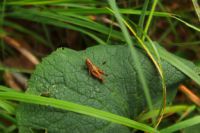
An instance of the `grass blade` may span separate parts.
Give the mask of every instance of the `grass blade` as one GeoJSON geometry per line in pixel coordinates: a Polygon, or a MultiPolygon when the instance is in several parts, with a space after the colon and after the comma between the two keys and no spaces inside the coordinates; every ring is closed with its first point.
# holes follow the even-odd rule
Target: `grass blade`
{"type": "Polygon", "coordinates": [[[139,37],[141,37],[142,33],[141,32],[142,29],[143,30],[144,23],[145,17],[145,13],[146,13],[149,2],[149,0],[145,0],[142,10],[142,11],[139,21],[138,25],[141,30],[139,30],[139,28],[137,32],[139,37]]]}
{"type": "Polygon", "coordinates": [[[74,2],[81,3],[87,3],[92,2],[92,3],[96,1],[94,0],[41,0],[43,1],[39,0],[26,0],[22,1],[24,0],[17,1],[13,0],[15,1],[9,1],[8,4],[15,5],[44,5],[51,4],[62,3],[67,2],[67,3],[71,2],[76,3],[74,2]]]}
{"type": "MultiPolygon", "coordinates": [[[[172,54],[168,52],[164,49],[160,47],[159,47],[158,48],[161,58],[165,60],[174,66],[182,72],[192,79],[198,84],[200,85],[200,76],[192,69],[187,65],[183,63],[183,62],[178,59],[177,58],[177,57],[172,54]]],[[[158,45],[159,46],[159,43],[158,45]]]]}
{"type": "Polygon", "coordinates": [[[196,0],[192,0],[195,10],[199,20],[200,22],[200,8],[198,4],[198,1],[196,0]]]}
{"type": "Polygon", "coordinates": [[[174,124],[173,125],[168,127],[161,130],[161,133],[171,133],[179,130],[182,129],[195,125],[200,123],[200,115],[198,116],[196,116],[192,118],[188,119],[178,123],[174,124]]]}
{"type": "MultiPolygon", "coordinates": [[[[1,9],[0,22],[0,29],[3,29],[3,26],[5,14],[6,4],[6,0],[3,0],[3,2],[1,6],[3,7],[0,7],[2,10],[1,9]]],[[[4,58],[5,52],[5,45],[3,40],[1,38],[0,43],[1,43],[0,46],[1,50],[2,48],[2,55],[4,58]]]]}
{"type": "MultiPolygon", "coordinates": [[[[53,25],[58,27],[67,28],[78,31],[85,34],[86,35],[87,35],[96,41],[100,44],[106,44],[106,42],[94,34],[93,33],[92,31],[88,31],[85,29],[80,27],[74,26],[70,24],[60,21],[56,20],[52,18],[48,18],[44,16],[45,17],[41,16],[33,15],[29,15],[25,14],[27,15],[21,16],[24,20],[25,19],[33,21],[38,22],[45,24],[53,25]],[[37,19],[33,19],[33,17],[37,17],[37,19]]],[[[20,17],[20,15],[18,14],[12,14],[16,17],[20,17]]]]}
{"type": "MultiPolygon", "coordinates": [[[[42,12],[38,10],[20,9],[20,10],[13,13],[12,16],[13,17],[14,17],[31,20],[32,21],[36,21],[42,23],[50,23],[53,25],[62,25],[59,23],[63,23],[64,26],[73,30],[77,30],[78,31],[83,32],[88,35],[94,39],[95,39],[98,37],[94,38],[95,34],[91,34],[91,33],[90,32],[95,32],[104,33],[102,34],[108,35],[110,31],[110,29],[104,25],[91,21],[87,21],[79,18],[73,14],[71,14],[65,15],[58,13],[51,12],[45,11],[42,12]],[[85,32],[84,28],[85,29],[91,31],[89,32],[85,32]],[[26,14],[23,13],[26,12],[26,14]],[[74,16],[72,17],[71,15],[72,15],[74,16]]],[[[121,33],[115,30],[112,30],[112,32],[111,36],[120,40],[122,40],[121,33]]],[[[100,40],[99,38],[98,41],[100,40]]],[[[102,40],[101,43],[103,42],[102,40]]],[[[102,43],[105,44],[107,43],[102,43]]]]}
{"type": "Polygon", "coordinates": [[[151,23],[152,18],[155,8],[157,4],[158,0],[153,0],[153,4],[148,18],[144,31],[144,36],[143,34],[142,40],[145,40],[145,36],[147,35],[148,30],[151,23]]]}
{"type": "Polygon", "coordinates": [[[10,106],[12,105],[7,102],[3,100],[0,100],[0,108],[4,109],[6,111],[10,114],[14,114],[15,110],[16,109],[12,106],[10,106]]]}
{"type": "MultiPolygon", "coordinates": [[[[165,114],[171,114],[176,113],[183,112],[189,109],[193,109],[194,111],[195,107],[196,106],[181,105],[176,105],[174,106],[170,106],[165,108],[164,113],[165,114]]],[[[151,116],[155,116],[156,117],[159,112],[159,110],[154,110],[152,111],[140,116],[138,119],[140,121],[148,120],[149,119],[153,117],[151,116]]]]}
{"type": "Polygon", "coordinates": [[[140,66],[141,66],[140,63],[138,56],[135,51],[133,43],[126,27],[123,22],[123,19],[118,10],[115,0],[109,0],[109,4],[113,10],[113,12],[120,25],[122,32],[127,43],[131,51],[132,57],[136,63],[136,70],[138,73],[139,80],[142,86],[145,96],[147,103],[148,106],[151,111],[153,109],[151,97],[149,91],[149,89],[146,82],[145,78],[143,74],[143,72],[140,66]]]}
{"type": "Polygon", "coordinates": [[[16,23],[9,21],[5,21],[4,24],[6,26],[8,26],[13,28],[19,31],[32,36],[34,38],[39,42],[44,43],[42,44],[47,44],[47,43],[44,38],[39,35],[33,31],[26,28],[16,23]]]}
{"type": "Polygon", "coordinates": [[[6,112],[2,111],[0,111],[0,118],[3,118],[15,124],[17,124],[17,123],[16,119],[11,116],[11,115],[6,112]]]}
{"type": "MultiPolygon", "coordinates": [[[[108,8],[90,8],[86,9],[51,9],[51,11],[55,11],[63,14],[67,14],[71,13],[84,15],[88,15],[95,14],[93,15],[106,14],[111,14],[113,13],[109,11],[108,8]]],[[[141,12],[143,11],[139,10],[124,8],[120,8],[122,9],[118,9],[121,14],[134,15],[140,15],[143,13],[141,12]]],[[[155,12],[154,11],[153,16],[164,17],[171,17],[172,14],[171,13],[163,12],[155,12]]],[[[145,14],[145,15],[149,15],[150,13],[150,11],[146,11],[145,14]]]]}
{"type": "Polygon", "coordinates": [[[4,66],[0,64],[0,71],[4,71],[13,72],[25,73],[30,74],[34,71],[32,70],[25,69],[17,68],[12,68],[4,66]]]}
{"type": "Polygon", "coordinates": [[[57,108],[75,112],[78,113],[95,117],[105,120],[120,124],[133,128],[144,131],[149,132],[155,133],[159,133],[158,131],[151,127],[146,125],[129,119],[124,117],[107,112],[90,107],[85,106],[66,101],[58,100],[53,98],[49,98],[40,96],[37,96],[29,94],[25,94],[18,92],[0,92],[0,99],[13,100],[28,103],[37,104],[47,106],[51,106],[57,108]]]}
{"type": "Polygon", "coordinates": [[[199,32],[200,32],[200,28],[197,27],[191,24],[190,24],[187,22],[173,15],[171,17],[181,22],[187,26],[199,32]]]}
{"type": "MultiPolygon", "coordinates": [[[[137,45],[140,47],[144,49],[144,50],[150,58],[154,64],[158,71],[161,77],[162,82],[163,96],[162,104],[157,118],[158,118],[157,122],[157,124],[153,118],[153,123],[155,123],[155,129],[158,126],[162,119],[164,110],[166,105],[166,92],[165,77],[163,73],[161,62],[160,56],[156,47],[152,40],[147,35],[147,38],[151,47],[152,51],[149,50],[149,46],[148,48],[143,41],[139,37],[133,29],[128,23],[127,21],[122,18],[122,19],[124,23],[135,37],[139,43],[141,45],[137,45]],[[157,60],[154,57],[151,52],[156,56],[157,60]]],[[[139,27],[138,28],[139,30],[139,27]]]]}

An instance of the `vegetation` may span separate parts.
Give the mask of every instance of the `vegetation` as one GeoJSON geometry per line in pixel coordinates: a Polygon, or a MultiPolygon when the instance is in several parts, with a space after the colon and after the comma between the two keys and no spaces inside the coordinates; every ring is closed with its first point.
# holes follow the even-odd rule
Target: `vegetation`
{"type": "Polygon", "coordinates": [[[178,0],[172,1],[146,0],[142,1],[134,0],[97,0],[4,0],[0,2],[1,17],[0,18],[0,35],[1,41],[0,48],[1,52],[0,73],[0,132],[7,133],[50,132],[54,133],[77,132],[117,132],[121,133],[142,132],[160,132],[162,133],[200,131],[200,118],[199,114],[200,100],[199,96],[200,82],[200,49],[199,45],[200,31],[199,25],[200,19],[200,11],[199,4],[196,0],[181,2],[178,0]],[[91,60],[93,67],[87,67],[86,59],[91,60]],[[96,76],[93,71],[98,73],[96,76]]]}

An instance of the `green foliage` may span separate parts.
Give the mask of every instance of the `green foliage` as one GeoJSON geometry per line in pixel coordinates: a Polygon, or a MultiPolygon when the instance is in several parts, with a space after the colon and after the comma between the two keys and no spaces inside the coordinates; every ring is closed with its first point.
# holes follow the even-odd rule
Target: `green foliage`
{"type": "MultiPolygon", "coordinates": [[[[3,37],[10,36],[28,43],[33,48],[45,43],[45,49],[49,47],[52,51],[56,46],[60,44],[60,40],[66,40],[66,31],[72,30],[81,35],[80,45],[84,47],[94,44],[129,44],[129,49],[125,46],[101,46],[87,49],[86,51],[77,52],[67,49],[60,49],[45,59],[43,63],[39,66],[30,81],[29,89],[27,95],[9,90],[5,87],[0,86],[0,117],[13,123],[10,126],[0,122],[0,132],[13,132],[16,128],[16,119],[12,117],[15,116],[16,105],[6,100],[12,100],[24,102],[27,104],[21,104],[19,109],[18,118],[21,132],[47,132],[53,132],[61,127],[66,127],[69,132],[76,132],[84,130],[86,132],[131,132],[131,128],[148,132],[158,132],[148,125],[154,125],[154,120],[146,125],[129,119],[137,118],[137,121],[145,121],[155,117],[159,114],[157,113],[165,107],[160,105],[161,101],[167,99],[170,103],[176,92],[176,88],[179,83],[184,80],[187,76],[200,85],[199,68],[195,67],[191,62],[183,60],[171,54],[151,40],[149,35],[158,42],[161,42],[167,46],[169,44],[178,45],[176,52],[185,53],[180,46],[186,46],[189,50],[191,45],[199,45],[199,34],[200,28],[197,27],[200,14],[200,10],[197,0],[192,0],[196,14],[192,12],[191,8],[181,10],[177,12],[163,1],[153,1],[145,0],[144,2],[126,1],[118,1],[110,0],[110,4],[104,0],[14,0],[4,0],[0,2],[0,37],[2,38],[0,46],[2,59],[9,53],[11,48],[3,43],[3,37]],[[89,74],[85,64],[85,58],[90,58],[95,64],[106,72],[103,84],[89,74]],[[166,76],[167,94],[162,89],[161,80],[158,73],[159,67],[155,68],[152,58],[145,57],[154,54],[159,65],[159,58],[162,58],[163,71],[166,76]],[[147,48],[145,52],[138,49],[133,50],[132,43],[133,37],[137,40],[145,39],[149,42],[141,42],[147,48]],[[129,36],[129,31],[127,31],[125,25],[131,30],[138,32],[135,36],[129,36]],[[163,25],[164,19],[168,20],[169,24],[167,28],[163,25]],[[119,24],[115,23],[114,14],[119,24]],[[139,115],[142,111],[146,111],[147,113],[139,115]],[[102,21],[104,17],[109,21],[102,21]],[[52,107],[46,107],[41,105],[47,105],[52,107]],[[159,8],[155,7],[157,3],[159,8]],[[114,12],[109,9],[110,6],[114,12]],[[75,105],[76,102],[81,105],[75,105]],[[57,36],[57,33],[62,35],[57,36]],[[82,105],[92,106],[87,107],[82,105]],[[100,110],[109,111],[104,112],[100,110]],[[192,14],[196,15],[196,18],[192,14]]],[[[184,132],[197,129],[199,116],[183,121],[185,114],[184,112],[178,120],[179,122],[161,130],[161,132],[168,132],[177,131],[187,127],[184,132]]],[[[162,113],[169,114],[184,111],[188,111],[189,105],[178,106],[167,107],[162,113]]],[[[32,73],[32,70],[10,68],[0,64],[0,71],[27,73],[32,73]]],[[[36,54],[36,50],[31,50],[36,56],[45,55],[39,51],[36,54]]],[[[174,46],[169,46],[168,50],[174,49],[174,46]]],[[[197,50],[195,55],[199,55],[197,50]]]]}
{"type": "MultiPolygon", "coordinates": [[[[48,97],[59,99],[93,107],[102,110],[107,111],[122,116],[130,118],[135,118],[143,111],[147,109],[143,91],[141,85],[138,81],[137,73],[135,69],[135,61],[132,59],[130,51],[127,46],[117,45],[116,46],[109,45],[105,46],[98,46],[89,48],[84,51],[77,52],[69,49],[59,49],[48,57],[44,59],[42,63],[39,65],[29,81],[29,88],[27,93],[37,95],[42,95],[48,92],[48,97]],[[89,74],[85,62],[86,58],[89,58],[92,62],[106,73],[103,83],[89,74]]],[[[26,104],[25,103],[20,105],[17,115],[18,124],[21,133],[28,133],[32,129],[47,129],[49,133],[64,132],[107,132],[105,133],[112,132],[123,132],[131,133],[130,129],[124,126],[87,116],[81,115],[76,113],[53,108],[36,105],[26,104]]],[[[136,50],[139,58],[142,63],[141,69],[145,70],[144,73],[150,90],[150,94],[155,108],[160,104],[162,93],[162,87],[160,77],[155,67],[145,54],[137,48],[136,50]]],[[[166,83],[168,87],[167,91],[168,93],[168,102],[171,102],[176,92],[177,85],[187,77],[174,67],[165,61],[162,61],[163,69],[166,76],[166,83]]]]}
{"type": "MultiPolygon", "coordinates": [[[[149,126],[135,121],[128,118],[117,115],[107,112],[90,107],[66,101],[54,99],[55,98],[43,97],[46,95],[44,95],[45,93],[40,96],[33,95],[29,94],[26,94],[18,92],[11,92],[8,87],[7,89],[8,91],[4,92],[0,92],[0,96],[2,99],[9,100],[13,100],[31,104],[35,104],[40,105],[49,106],[70,111],[95,117],[106,120],[126,126],[136,129],[140,130],[145,131],[156,133],[158,132],[157,130],[149,126]]],[[[9,119],[5,117],[3,117],[9,120],[11,120],[9,117],[9,119]]],[[[14,122],[12,119],[13,123],[16,123],[14,119],[14,122]]],[[[1,90],[1,86],[0,88],[1,90]]]]}

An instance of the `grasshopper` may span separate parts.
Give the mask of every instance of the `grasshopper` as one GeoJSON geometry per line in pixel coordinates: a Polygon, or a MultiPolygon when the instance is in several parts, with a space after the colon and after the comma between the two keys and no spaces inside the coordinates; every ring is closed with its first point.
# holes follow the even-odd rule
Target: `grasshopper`
{"type": "Polygon", "coordinates": [[[89,72],[92,76],[96,78],[102,82],[103,82],[104,79],[103,79],[102,75],[105,75],[103,71],[101,70],[91,62],[91,60],[87,58],[86,60],[86,64],[89,72]]]}

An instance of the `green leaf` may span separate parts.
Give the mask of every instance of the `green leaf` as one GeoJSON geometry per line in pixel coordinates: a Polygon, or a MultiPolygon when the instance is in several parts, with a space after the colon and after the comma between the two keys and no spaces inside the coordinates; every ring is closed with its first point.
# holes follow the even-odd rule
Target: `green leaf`
{"type": "MultiPolygon", "coordinates": [[[[27,93],[30,94],[45,96],[88,106],[128,118],[133,119],[140,113],[146,109],[147,105],[144,96],[141,84],[139,82],[138,75],[135,69],[135,61],[132,59],[130,50],[127,46],[121,45],[99,45],[79,52],[68,49],[59,49],[43,60],[43,62],[39,65],[29,81],[29,87],[27,93]],[[102,82],[92,76],[88,71],[85,62],[88,57],[97,67],[105,72],[105,75],[103,75],[104,81],[102,82]]],[[[77,133],[100,132],[109,133],[113,132],[124,133],[130,133],[131,129],[122,125],[103,120],[96,118],[90,116],[96,116],[94,115],[88,116],[72,112],[45,106],[22,103],[17,112],[17,119],[20,133],[28,133],[34,130],[44,129],[48,131],[48,133],[62,133],[70,132],[77,133]]],[[[156,69],[153,64],[146,55],[146,54],[137,48],[135,48],[142,65],[141,67],[147,80],[147,83],[150,89],[150,93],[155,109],[161,103],[162,95],[162,87],[160,77],[156,69]]],[[[163,69],[166,77],[167,93],[169,98],[168,103],[172,100],[176,92],[176,88],[180,82],[184,80],[186,76],[167,62],[162,61],[163,69]]]]}

